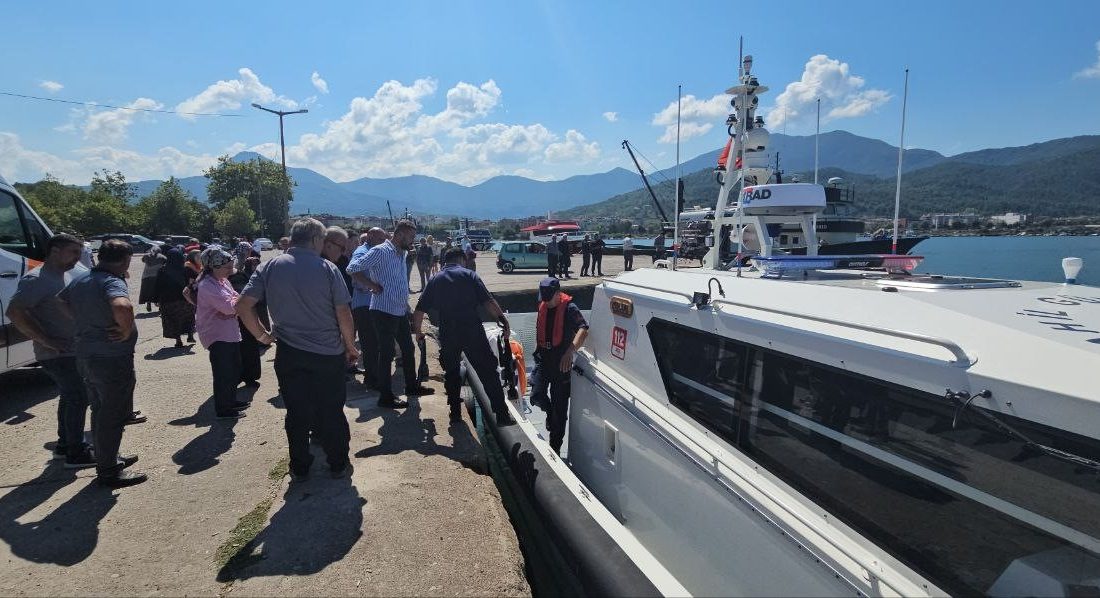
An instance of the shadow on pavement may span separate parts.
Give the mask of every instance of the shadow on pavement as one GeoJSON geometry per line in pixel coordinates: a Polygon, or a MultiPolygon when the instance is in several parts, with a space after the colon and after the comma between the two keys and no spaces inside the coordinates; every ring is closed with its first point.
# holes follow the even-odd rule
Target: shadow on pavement
{"type": "Polygon", "coordinates": [[[58,397],[57,388],[43,369],[37,367],[13,370],[0,376],[0,421],[8,425],[17,425],[36,417],[27,411],[38,404],[58,397]]]}
{"type": "Polygon", "coordinates": [[[193,344],[187,344],[182,347],[164,347],[153,353],[147,354],[144,357],[145,360],[164,360],[176,357],[193,354],[193,344]]]}
{"type": "Polygon", "coordinates": [[[267,576],[311,575],[344,558],[362,535],[363,507],[367,501],[360,496],[350,478],[333,479],[315,472],[313,477],[303,483],[291,485],[284,494],[284,503],[259,535],[235,555],[217,574],[217,581],[222,582],[267,576]]]}
{"type": "MultiPolygon", "coordinates": [[[[453,440],[453,446],[438,445],[435,439],[438,435],[435,419],[420,419],[421,407],[419,398],[411,398],[407,408],[400,410],[379,407],[373,402],[373,409],[383,421],[378,433],[381,438],[380,443],[358,451],[354,456],[358,458],[367,458],[372,456],[396,454],[411,450],[426,456],[438,455],[454,460],[469,469],[478,473],[484,473],[479,457],[481,448],[471,433],[466,421],[453,423],[447,429],[453,440]]],[[[441,397],[434,397],[432,400],[446,401],[441,397]]]]}
{"type": "Polygon", "coordinates": [[[68,566],[82,562],[93,553],[98,543],[100,522],[118,501],[111,491],[96,484],[93,479],[80,478],[88,484],[70,498],[40,520],[23,522],[16,521],[44,503],[60,489],[77,480],[74,470],[65,470],[58,461],[52,461],[37,478],[19,485],[0,498],[0,539],[7,543],[15,556],[36,563],[46,563],[68,566]]]}
{"type": "Polygon", "coordinates": [[[199,408],[194,415],[170,421],[170,425],[183,426],[192,425],[198,428],[207,427],[204,433],[194,438],[172,456],[173,462],[180,466],[177,473],[189,475],[201,472],[216,466],[220,462],[218,458],[230,449],[235,439],[234,428],[238,420],[216,420],[212,394],[199,408]]]}

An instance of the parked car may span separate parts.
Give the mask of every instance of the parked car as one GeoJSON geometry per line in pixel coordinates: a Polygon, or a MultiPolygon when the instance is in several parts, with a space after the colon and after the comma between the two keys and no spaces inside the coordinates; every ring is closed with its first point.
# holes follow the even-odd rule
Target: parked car
{"type": "Polygon", "coordinates": [[[547,266],[546,247],[543,243],[535,242],[504,242],[498,254],[497,266],[503,273],[510,273],[517,269],[540,269],[545,270],[547,266]]]}
{"type": "Polygon", "coordinates": [[[41,265],[46,256],[46,243],[53,233],[14,188],[0,176],[0,372],[31,364],[35,361],[31,341],[15,328],[6,315],[7,303],[14,294],[23,275],[41,265]]]}
{"type": "Polygon", "coordinates": [[[169,246],[186,246],[192,237],[187,235],[164,235],[158,238],[169,246]]]}
{"type": "Polygon", "coordinates": [[[261,237],[256,239],[253,243],[254,248],[258,247],[262,251],[274,250],[274,243],[268,238],[261,237]]]}
{"type": "Polygon", "coordinates": [[[164,247],[164,241],[155,241],[141,235],[125,233],[109,233],[105,234],[92,236],[87,238],[91,243],[93,250],[98,250],[103,241],[114,239],[122,240],[130,244],[135,253],[145,253],[154,246],[164,247]]]}

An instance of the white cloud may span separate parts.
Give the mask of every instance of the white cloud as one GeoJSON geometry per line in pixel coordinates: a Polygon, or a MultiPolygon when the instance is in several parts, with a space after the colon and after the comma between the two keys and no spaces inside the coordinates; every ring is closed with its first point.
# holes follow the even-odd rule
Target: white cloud
{"type": "Polygon", "coordinates": [[[603,118],[610,122],[617,122],[618,118],[618,113],[613,111],[607,111],[602,114],[603,118]]]}
{"type": "Polygon", "coordinates": [[[1096,63],[1074,74],[1074,78],[1100,78],[1100,41],[1096,41],[1097,57],[1096,63]]]}
{"type": "Polygon", "coordinates": [[[328,83],[321,77],[317,71],[314,71],[311,76],[311,81],[313,85],[317,90],[323,94],[329,94],[328,83]]]}
{"type": "MultiPolygon", "coordinates": [[[[712,128],[715,122],[724,122],[724,118],[731,109],[729,105],[729,95],[719,94],[707,99],[700,99],[691,94],[682,97],[680,103],[680,139],[685,140],[705,134],[712,128]]],[[[662,110],[654,115],[652,125],[665,126],[665,131],[659,139],[661,143],[676,143],[677,103],[672,101],[662,110]]]]}
{"type": "Polygon", "coordinates": [[[799,80],[789,83],[777,97],[775,106],[770,111],[766,120],[771,127],[778,127],[786,123],[811,122],[816,114],[815,101],[820,98],[823,112],[823,121],[863,116],[883,105],[892,97],[887,91],[878,89],[864,89],[865,81],[862,77],[850,74],[850,65],[822,54],[813,56],[809,59],[799,80]]]}
{"type": "MultiPolygon", "coordinates": [[[[47,172],[68,184],[88,184],[95,171],[104,169],[121,171],[131,181],[154,179],[162,180],[172,176],[180,177],[197,175],[217,161],[217,154],[189,154],[170,146],[162,147],[151,155],[102,145],[82,148],[72,152],[72,159],[25,147],[17,135],[7,132],[0,132],[0,154],[5,156],[4,175],[14,181],[28,182],[40,180],[47,172]]],[[[234,147],[243,148],[243,144],[235,144],[218,154],[231,153],[234,147]]]]}
{"type": "Polygon", "coordinates": [[[565,141],[550,144],[545,151],[546,161],[553,163],[596,160],[599,156],[599,145],[595,142],[587,142],[584,135],[575,130],[571,129],[566,132],[565,141]]]}
{"type": "MultiPolygon", "coordinates": [[[[461,81],[446,91],[446,106],[437,113],[424,112],[424,103],[438,92],[438,83],[432,79],[419,79],[409,84],[396,81],[384,82],[371,97],[355,97],[342,117],[326,123],[323,132],[302,134],[296,144],[287,147],[287,162],[312,168],[336,180],[350,180],[363,177],[384,177],[426,174],[466,184],[476,183],[496,175],[522,173],[526,176],[545,176],[546,164],[587,163],[599,158],[599,146],[577,131],[568,129],[563,138],[542,124],[515,124],[496,122],[477,122],[486,118],[500,105],[502,91],[492,79],[478,85],[461,81]]],[[[250,148],[264,155],[278,155],[276,144],[263,144],[250,148]]]]}
{"type": "MultiPolygon", "coordinates": [[[[273,89],[263,84],[255,73],[249,68],[238,69],[239,78],[230,80],[219,80],[198,94],[176,105],[176,111],[195,113],[208,113],[239,109],[244,102],[267,104],[271,107],[292,110],[299,108],[298,102],[275,93],[273,89]]],[[[180,115],[193,121],[194,116],[180,115]]]]}
{"type": "Polygon", "coordinates": [[[65,86],[58,82],[50,80],[44,80],[39,83],[39,87],[40,87],[51,93],[55,93],[61,90],[65,86]]]}
{"type": "Polygon", "coordinates": [[[147,117],[147,113],[140,110],[159,110],[164,108],[163,104],[149,98],[139,98],[125,106],[132,109],[121,108],[92,112],[82,126],[85,139],[103,143],[119,143],[127,138],[127,129],[139,118],[147,117]]]}

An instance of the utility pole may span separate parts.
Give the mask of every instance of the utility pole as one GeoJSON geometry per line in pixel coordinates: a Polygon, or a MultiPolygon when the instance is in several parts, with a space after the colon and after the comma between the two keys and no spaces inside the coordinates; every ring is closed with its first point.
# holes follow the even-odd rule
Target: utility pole
{"type": "MultiPolygon", "coordinates": [[[[285,153],[284,117],[288,115],[307,113],[308,109],[304,109],[293,111],[279,111],[266,108],[257,103],[251,103],[252,107],[274,114],[278,115],[279,119],[280,135],[281,159],[283,173],[288,185],[288,194],[289,192],[289,180],[287,176],[285,153]]],[[[260,212],[261,230],[265,222],[263,215],[262,202],[261,196],[259,207],[260,212]]],[[[289,215],[285,214],[283,216],[284,225],[289,215]]],[[[285,208],[289,209],[288,204],[285,208]]]]}

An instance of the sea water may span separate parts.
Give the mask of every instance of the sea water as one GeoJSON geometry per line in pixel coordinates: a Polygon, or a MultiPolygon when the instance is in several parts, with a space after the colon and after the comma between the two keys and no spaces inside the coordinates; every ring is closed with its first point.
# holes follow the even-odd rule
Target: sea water
{"type": "Polygon", "coordinates": [[[1100,286],[1100,236],[1068,236],[1028,237],[933,237],[918,244],[911,253],[926,258],[915,271],[925,273],[1041,281],[1058,283],[1065,282],[1061,262],[1063,257],[1081,257],[1084,261],[1084,266],[1077,279],[1078,284],[1100,286]]]}

